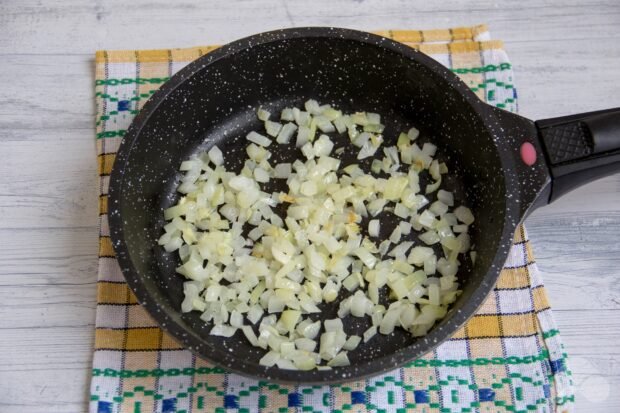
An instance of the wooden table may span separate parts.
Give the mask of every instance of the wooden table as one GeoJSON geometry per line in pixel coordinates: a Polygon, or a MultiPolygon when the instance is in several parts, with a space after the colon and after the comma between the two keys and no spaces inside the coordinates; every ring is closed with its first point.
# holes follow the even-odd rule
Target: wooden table
{"type": "MultiPolygon", "coordinates": [[[[225,42],[250,34],[284,26],[329,25],[365,29],[394,28],[431,28],[488,23],[494,37],[503,39],[515,68],[522,114],[533,117],[547,117],[620,105],[620,3],[616,0],[564,0],[476,1],[454,0],[442,7],[431,1],[328,0],[298,1],[110,1],[66,0],[54,3],[35,0],[0,0],[0,295],[0,412],[78,412],[86,410],[94,329],[97,238],[97,198],[94,137],[93,58],[95,49],[176,47],[225,42]]],[[[620,411],[620,232],[620,173],[574,192],[530,217],[527,223],[567,350],[577,386],[577,404],[584,413],[620,411]]]]}

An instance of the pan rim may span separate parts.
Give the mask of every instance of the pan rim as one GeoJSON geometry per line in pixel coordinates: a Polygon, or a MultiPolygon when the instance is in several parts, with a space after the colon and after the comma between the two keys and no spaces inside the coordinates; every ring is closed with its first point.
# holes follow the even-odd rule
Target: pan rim
{"type": "Polygon", "coordinates": [[[519,221],[519,207],[517,197],[509,197],[509,191],[518,189],[513,155],[507,146],[501,144],[504,134],[500,123],[488,105],[480,100],[454,73],[430,57],[415,49],[387,38],[357,30],[330,27],[303,27],[277,30],[253,35],[233,42],[214,50],[191,63],[171,77],[148,101],[129,127],[118,149],[110,177],[108,218],[112,243],[121,270],[129,286],[139,301],[164,330],[170,334],[188,350],[233,372],[249,377],[281,383],[304,384],[331,384],[374,376],[397,368],[410,361],[431,351],[448,339],[467,321],[472,317],[494,287],[500,272],[507,258],[513,234],[519,221]],[[324,371],[296,371],[271,368],[246,363],[240,365],[234,354],[208,346],[204,346],[204,340],[184,327],[158,308],[150,292],[141,281],[141,276],[133,264],[123,234],[123,222],[121,214],[123,179],[129,155],[150,117],[175,89],[214,62],[258,45],[299,38],[318,38],[350,40],[388,49],[428,68],[440,76],[465,99],[494,138],[495,145],[504,175],[505,191],[505,215],[500,242],[496,249],[495,257],[478,287],[469,300],[440,327],[434,329],[416,343],[389,354],[355,365],[324,371]]]}

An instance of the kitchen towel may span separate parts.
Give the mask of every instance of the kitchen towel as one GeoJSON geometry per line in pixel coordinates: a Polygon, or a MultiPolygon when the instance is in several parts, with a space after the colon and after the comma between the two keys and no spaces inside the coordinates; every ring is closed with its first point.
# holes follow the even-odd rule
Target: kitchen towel
{"type": "MultiPolygon", "coordinates": [[[[330,386],[308,386],[280,385],[232,374],[194,355],[161,330],[136,300],[123,278],[110,241],[107,214],[107,189],[115,154],[131,121],[149,97],[176,72],[192,61],[218,46],[207,46],[181,49],[108,51],[97,51],[95,80],[97,157],[99,174],[100,239],[95,344],[89,407],[91,413],[286,412],[407,412],[568,412],[572,410],[574,398],[566,357],[524,227],[518,229],[511,252],[494,291],[472,319],[449,340],[430,353],[402,367],[369,379],[330,386]]],[[[500,108],[517,111],[517,98],[512,67],[500,41],[491,39],[485,26],[439,30],[389,30],[376,33],[419,49],[451,69],[482,99],[500,108]]]]}

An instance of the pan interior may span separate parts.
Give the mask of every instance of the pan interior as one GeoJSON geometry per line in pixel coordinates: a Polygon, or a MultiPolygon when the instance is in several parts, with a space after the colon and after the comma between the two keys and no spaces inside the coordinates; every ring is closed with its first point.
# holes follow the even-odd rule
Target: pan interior
{"type": "MultiPolygon", "coordinates": [[[[474,267],[468,259],[458,275],[464,291],[448,315],[434,330],[433,340],[440,340],[452,334],[458,326],[450,324],[450,318],[474,293],[492,264],[498,245],[501,241],[505,210],[505,183],[495,143],[480,117],[462,95],[450,86],[443,77],[416,60],[383,47],[350,39],[326,38],[297,38],[256,45],[218,59],[199,70],[164,97],[142,127],[128,154],[120,190],[120,212],[127,251],[135,269],[134,276],[158,309],[149,309],[157,320],[160,311],[185,331],[171,331],[181,340],[188,335],[201,338],[203,344],[193,349],[218,363],[220,352],[232,352],[248,374],[259,373],[264,369],[257,364],[262,352],[250,346],[240,334],[231,340],[207,335],[210,328],[200,320],[197,312],[180,314],[180,306],[183,296],[182,277],[173,271],[179,262],[175,254],[166,254],[155,242],[162,233],[163,209],[177,202],[175,190],[179,178],[178,167],[191,154],[216,145],[224,151],[227,169],[239,171],[246,154],[246,133],[263,127],[254,112],[260,104],[277,116],[284,106],[300,106],[309,98],[334,105],[345,112],[368,111],[380,113],[386,126],[384,147],[394,144],[398,133],[416,125],[422,132],[422,138],[439,146],[438,158],[446,162],[450,169],[447,187],[456,191],[461,200],[474,211],[476,219],[471,235],[478,257],[474,267]]],[[[429,347],[426,338],[417,339],[399,331],[389,336],[378,336],[349,354],[353,365],[361,366],[373,360],[389,358],[395,352],[410,351],[413,358],[429,347]]],[[[289,161],[300,155],[272,144],[275,161],[289,161]]],[[[347,334],[361,334],[368,325],[351,318],[344,321],[347,334]]],[[[343,153],[343,165],[354,163],[355,153],[343,153]]],[[[322,317],[333,318],[336,308],[327,306],[322,317]]],[[[391,231],[394,222],[382,226],[382,235],[387,236],[391,231]]],[[[348,145],[348,138],[342,137],[335,147],[348,145]]],[[[271,371],[271,377],[277,377],[279,372],[271,371]]]]}

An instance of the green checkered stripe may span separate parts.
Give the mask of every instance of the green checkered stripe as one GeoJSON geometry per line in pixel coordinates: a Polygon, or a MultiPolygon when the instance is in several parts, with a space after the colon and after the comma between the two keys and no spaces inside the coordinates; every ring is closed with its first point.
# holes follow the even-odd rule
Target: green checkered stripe
{"type": "MultiPolygon", "coordinates": [[[[552,374],[545,377],[535,370],[531,374],[511,373],[506,377],[494,375],[490,380],[477,383],[452,375],[428,385],[407,384],[399,373],[391,373],[374,380],[369,380],[363,388],[354,389],[346,385],[334,386],[300,386],[294,389],[265,381],[252,382],[234,394],[227,393],[226,389],[208,384],[210,375],[226,375],[226,371],[217,367],[202,367],[198,368],[138,370],[93,369],[93,377],[194,377],[195,385],[175,388],[153,390],[140,385],[118,395],[102,394],[93,394],[90,400],[103,406],[124,404],[133,406],[133,412],[140,413],[145,399],[176,404],[180,400],[195,399],[195,405],[198,410],[206,408],[205,401],[208,395],[222,400],[222,406],[212,406],[214,411],[224,412],[232,409],[239,412],[249,412],[257,410],[269,410],[268,396],[260,393],[267,390],[286,396],[288,406],[275,407],[273,411],[288,412],[291,408],[303,412],[331,411],[335,412],[358,411],[362,408],[367,411],[386,412],[392,411],[403,412],[413,409],[450,413],[455,412],[493,411],[517,412],[550,411],[548,397],[541,397],[523,405],[525,392],[535,387],[542,389],[542,394],[548,394],[553,378],[552,374]],[[495,400],[495,391],[510,387],[514,389],[515,405],[506,400],[495,400]],[[383,393],[386,401],[380,405],[372,403],[369,395],[383,393]],[[333,392],[336,388],[342,394],[343,402],[337,406],[333,406],[333,392]],[[440,395],[448,391],[451,403],[457,407],[442,406],[440,395]],[[398,403],[397,398],[406,392],[412,393],[411,402],[398,403]],[[460,399],[462,394],[478,395],[466,398],[464,404],[460,399]],[[257,404],[251,402],[255,395],[259,395],[257,404]],[[111,402],[100,401],[110,398],[111,402]],[[315,400],[321,401],[319,407],[315,400]]],[[[544,351],[537,355],[523,357],[462,359],[458,360],[420,359],[406,365],[406,369],[424,369],[430,367],[481,366],[490,365],[526,365],[550,360],[548,352],[544,351]]],[[[561,407],[573,402],[574,396],[555,397],[555,406],[561,407]]],[[[172,410],[181,413],[188,413],[186,409],[172,410]]],[[[428,376],[429,381],[435,380],[435,376],[428,376]]]]}

